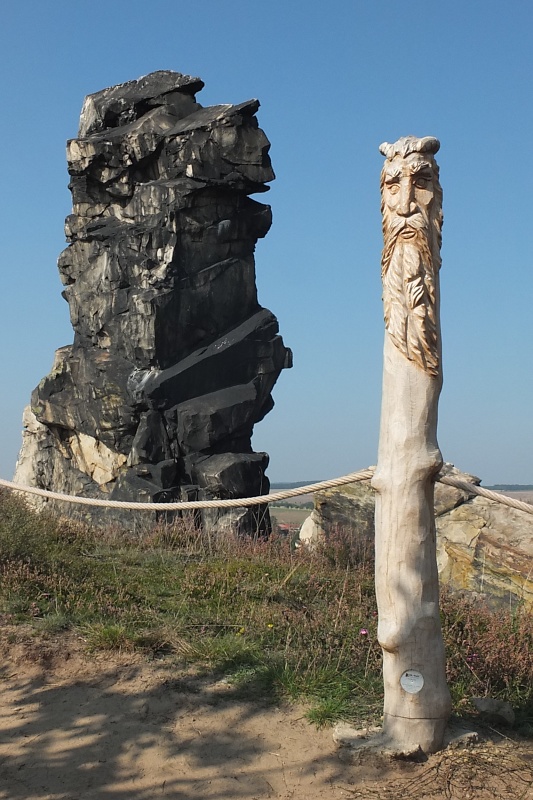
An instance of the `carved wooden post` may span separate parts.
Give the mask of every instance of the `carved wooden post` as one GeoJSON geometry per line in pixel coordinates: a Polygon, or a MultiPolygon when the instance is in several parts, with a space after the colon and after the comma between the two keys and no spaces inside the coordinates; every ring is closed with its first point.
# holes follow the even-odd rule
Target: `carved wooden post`
{"type": "Polygon", "coordinates": [[[386,156],[381,178],[384,243],[382,269],[385,328],[382,410],[378,463],[372,483],[376,491],[376,590],[379,617],[378,638],[383,651],[384,699],[383,741],[395,751],[409,753],[420,747],[426,753],[440,749],[451,706],[445,675],[445,657],[439,615],[439,594],[434,513],[434,478],[443,463],[436,436],[438,399],[442,383],[439,307],[439,278],[442,217],[442,194],[434,155],[439,149],[438,139],[405,137],[392,144],[382,144],[379,151],[386,156]]]}

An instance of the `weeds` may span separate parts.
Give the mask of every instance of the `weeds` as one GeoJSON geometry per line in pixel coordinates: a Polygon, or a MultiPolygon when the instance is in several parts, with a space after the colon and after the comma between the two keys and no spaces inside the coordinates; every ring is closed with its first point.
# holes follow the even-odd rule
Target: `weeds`
{"type": "Polygon", "coordinates": [[[512,705],[517,713],[517,723],[524,731],[533,727],[533,614],[523,607],[511,612],[507,610],[494,611],[466,597],[456,597],[444,591],[441,600],[441,616],[447,655],[447,678],[455,705],[460,708],[466,699],[473,696],[489,696],[506,700],[512,705]]]}
{"type": "MultiPolygon", "coordinates": [[[[191,518],[130,534],[115,528],[97,532],[84,525],[30,512],[19,499],[0,493],[0,615],[12,622],[30,622],[36,631],[58,634],[70,627],[83,636],[90,650],[138,650],[152,657],[170,657],[226,676],[244,695],[305,701],[309,705],[308,718],[320,726],[344,718],[364,725],[376,720],[382,708],[381,651],[376,639],[377,613],[374,599],[372,550],[368,541],[356,541],[340,530],[314,553],[302,548],[295,552],[287,538],[273,536],[268,540],[215,539],[199,532],[191,518]]],[[[533,726],[533,630],[531,614],[522,609],[514,613],[494,612],[447,593],[442,598],[443,629],[448,655],[448,678],[456,710],[467,710],[470,696],[487,694],[511,701],[524,732],[533,726]]]]}
{"type": "Polygon", "coordinates": [[[134,647],[134,638],[123,625],[108,623],[94,623],[84,627],[82,631],[85,635],[85,637],[89,651],[102,650],[132,650],[134,647]]]}

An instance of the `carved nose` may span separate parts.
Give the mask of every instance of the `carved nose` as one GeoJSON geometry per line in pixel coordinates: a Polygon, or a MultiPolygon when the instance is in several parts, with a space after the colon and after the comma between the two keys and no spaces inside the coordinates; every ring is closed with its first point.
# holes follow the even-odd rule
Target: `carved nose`
{"type": "Polygon", "coordinates": [[[399,199],[397,209],[397,213],[403,216],[406,216],[413,212],[412,205],[412,187],[410,181],[408,182],[402,182],[400,185],[399,199]]]}

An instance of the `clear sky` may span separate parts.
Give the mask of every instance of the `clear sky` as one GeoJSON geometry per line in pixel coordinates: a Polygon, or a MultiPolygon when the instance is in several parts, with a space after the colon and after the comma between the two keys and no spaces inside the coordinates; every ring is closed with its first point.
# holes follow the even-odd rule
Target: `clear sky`
{"type": "Polygon", "coordinates": [[[379,144],[408,134],[436,136],[442,141],[438,159],[444,193],[442,312],[445,381],[440,406],[439,441],[445,459],[491,483],[533,483],[532,432],[533,262],[529,184],[525,180],[533,138],[533,4],[528,0],[412,0],[408,4],[399,0],[171,0],[17,1],[3,4],[0,33],[1,296],[0,477],[11,478],[20,442],[21,414],[34,386],[50,370],[55,349],[72,341],[67,305],[63,299],[55,260],[64,246],[63,221],[70,209],[64,142],[75,135],[84,95],[161,68],[199,75],[207,84],[197,99],[204,105],[241,102],[255,96],[260,99],[259,122],[272,143],[271,156],[278,179],[260,199],[273,205],[274,226],[255,251],[260,303],[276,313],[285,342],[294,350],[294,369],[282,373],[274,391],[275,409],[255,429],[253,448],[271,453],[270,478],[274,481],[316,480],[341,475],[376,462],[378,434],[383,330],[380,277],[379,144]]]}

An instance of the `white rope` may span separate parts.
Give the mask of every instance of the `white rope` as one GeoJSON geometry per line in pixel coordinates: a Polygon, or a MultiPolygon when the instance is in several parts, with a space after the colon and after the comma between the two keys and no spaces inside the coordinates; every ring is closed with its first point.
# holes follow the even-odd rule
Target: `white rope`
{"type": "Polygon", "coordinates": [[[370,479],[373,473],[373,467],[341,477],[321,482],[302,487],[284,490],[270,494],[238,499],[189,501],[165,503],[116,501],[85,497],[79,497],[62,494],[32,487],[23,486],[10,481],[0,479],[0,486],[30,494],[41,496],[50,499],[90,506],[118,508],[123,509],[159,511],[188,510],[207,508],[239,508],[265,504],[354,482],[370,479]]]}
{"type": "Polygon", "coordinates": [[[508,506],[525,512],[529,514],[533,514],[533,504],[518,500],[502,494],[495,492],[456,478],[447,475],[437,476],[437,480],[442,483],[453,486],[469,493],[475,494],[508,506]]]}
{"type": "MultiPolygon", "coordinates": [[[[239,499],[188,501],[165,503],[116,501],[67,495],[37,488],[20,485],[0,478],[0,486],[13,490],[57,500],[88,506],[140,510],[158,511],[189,510],[211,508],[240,508],[265,504],[320,491],[339,486],[370,479],[374,472],[374,467],[369,468],[337,478],[296,488],[279,491],[271,494],[239,499]]],[[[481,487],[448,475],[438,475],[437,481],[458,488],[468,493],[480,496],[533,515],[533,505],[481,487]]]]}

